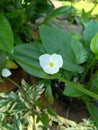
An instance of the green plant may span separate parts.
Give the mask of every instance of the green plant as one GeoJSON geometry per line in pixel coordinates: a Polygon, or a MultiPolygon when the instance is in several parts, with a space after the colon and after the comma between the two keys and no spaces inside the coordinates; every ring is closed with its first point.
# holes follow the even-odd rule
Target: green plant
{"type": "MultiPolygon", "coordinates": [[[[64,13],[72,17],[71,13],[74,14],[74,7],[62,7],[53,10],[53,6],[51,2],[47,0],[45,1],[26,0],[23,2],[19,0],[11,2],[10,0],[5,2],[4,0],[0,1],[0,5],[4,5],[2,7],[0,6],[1,13],[0,14],[0,53],[1,57],[0,66],[0,71],[7,66],[7,68],[16,68],[17,65],[24,69],[27,73],[36,77],[44,81],[49,80],[49,82],[46,86],[46,96],[49,101],[53,104],[53,98],[51,86],[51,80],[59,80],[67,84],[62,93],[66,96],[80,98],[84,101],[98,128],[98,116],[94,113],[98,111],[95,103],[98,99],[98,84],[94,81],[98,82],[97,60],[96,56],[97,52],[97,42],[98,22],[95,20],[88,20],[86,25],[83,31],[83,34],[80,34],[80,38],[77,38],[79,35],[65,32],[59,29],[54,28],[49,26],[48,21],[53,18],[60,14],[64,13]],[[48,64],[42,68],[40,65],[40,61],[39,57],[43,55],[43,54],[47,54],[51,56],[51,55],[55,54],[62,57],[63,61],[58,70],[56,74],[52,73],[50,75],[49,71],[44,71],[44,67],[48,67],[48,64]],[[47,10],[42,9],[40,13],[39,4],[43,7],[47,7],[48,6],[47,10]],[[44,18],[40,23],[35,24],[39,18],[44,18]],[[9,67],[10,65],[8,61],[10,61],[12,66],[9,67]],[[75,82],[74,78],[78,79],[75,82]],[[13,67],[12,63],[13,63],[15,67],[13,67]],[[31,35],[34,34],[36,35],[31,35]]],[[[44,116],[39,118],[43,121],[45,117],[46,121],[46,127],[49,121],[46,113],[44,116]]],[[[22,127],[18,121],[19,118],[15,117],[15,121],[18,123],[18,127],[22,127]]],[[[50,67],[55,66],[57,58],[50,66],[50,67]]],[[[12,93],[13,97],[17,97],[17,93],[16,95],[12,93]]],[[[54,60],[50,59],[49,63],[54,60]]],[[[11,126],[8,125],[9,128],[12,129],[11,126]]],[[[2,118],[5,116],[1,114],[2,118]]],[[[20,115],[23,112],[21,111],[20,115]]],[[[13,109],[14,105],[12,108],[13,109]]]]}
{"type": "MultiPolygon", "coordinates": [[[[31,123],[34,117],[35,118],[36,115],[38,119],[39,118],[43,120],[44,116],[46,116],[48,115],[44,113],[42,116],[42,114],[44,111],[41,113],[42,112],[38,109],[40,108],[41,110],[42,105],[43,104],[39,101],[38,100],[43,92],[44,90],[44,86],[45,85],[41,84],[35,86],[31,86],[28,84],[23,80],[22,79],[22,84],[21,89],[16,92],[11,92],[7,94],[8,93],[0,93],[0,97],[2,98],[0,101],[0,119],[1,117],[0,125],[0,129],[9,130],[14,130],[12,129],[19,130],[27,130],[29,126],[31,116],[32,118],[31,123]]],[[[33,122],[32,125],[32,129],[36,127],[34,125],[37,123],[35,121],[35,124],[33,122]]],[[[45,123],[48,124],[48,122],[45,123]]]]}
{"type": "Polygon", "coordinates": [[[5,130],[14,130],[12,129],[19,130],[50,130],[50,128],[53,128],[53,124],[55,123],[57,124],[56,127],[57,130],[66,130],[70,128],[72,129],[81,128],[81,129],[83,128],[93,130],[91,129],[96,130],[96,128],[92,120],[85,120],[84,118],[83,122],[79,123],[79,124],[75,122],[64,118],[57,115],[55,111],[51,108],[50,107],[46,108],[46,106],[44,109],[44,106],[41,99],[40,99],[45,89],[44,84],[39,84],[31,86],[26,82],[23,80],[22,79],[22,84],[20,87],[17,92],[4,93],[0,93],[0,120],[1,118],[0,125],[0,129],[5,130]]]}

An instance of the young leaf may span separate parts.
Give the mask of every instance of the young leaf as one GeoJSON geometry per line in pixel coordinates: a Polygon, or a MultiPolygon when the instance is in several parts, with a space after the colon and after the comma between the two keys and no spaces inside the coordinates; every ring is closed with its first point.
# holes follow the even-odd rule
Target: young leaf
{"type": "Polygon", "coordinates": [[[5,16],[1,13],[0,14],[0,50],[7,51],[5,52],[12,53],[13,52],[14,42],[13,33],[10,25],[9,22],[5,16]]]}

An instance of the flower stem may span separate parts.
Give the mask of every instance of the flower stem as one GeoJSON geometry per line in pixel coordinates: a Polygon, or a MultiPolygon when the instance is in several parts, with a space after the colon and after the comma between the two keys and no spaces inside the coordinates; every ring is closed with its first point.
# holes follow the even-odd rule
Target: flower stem
{"type": "Polygon", "coordinates": [[[85,89],[84,86],[84,85],[77,83],[79,84],[77,84],[73,82],[69,81],[62,77],[58,77],[60,76],[58,75],[57,74],[52,77],[56,78],[61,81],[67,84],[76,89],[85,94],[98,100],[98,95],[97,95],[89,90],[85,89]]]}
{"type": "Polygon", "coordinates": [[[7,78],[7,80],[8,80],[17,87],[20,88],[20,86],[10,78],[7,78]]]}
{"type": "Polygon", "coordinates": [[[83,83],[87,74],[87,73],[91,67],[93,64],[94,66],[94,64],[96,60],[96,58],[93,58],[93,59],[90,63],[86,68],[85,73],[84,71],[82,78],[81,76],[80,82],[83,83]]]}

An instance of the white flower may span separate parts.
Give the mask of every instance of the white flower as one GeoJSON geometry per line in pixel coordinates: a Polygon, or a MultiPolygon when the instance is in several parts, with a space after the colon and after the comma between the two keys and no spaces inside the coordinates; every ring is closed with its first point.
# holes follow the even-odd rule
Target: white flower
{"type": "Polygon", "coordinates": [[[5,67],[2,71],[2,76],[4,77],[8,77],[12,75],[10,74],[12,74],[10,70],[6,68],[5,67]]]}
{"type": "Polygon", "coordinates": [[[39,57],[40,65],[46,73],[51,74],[53,74],[57,73],[62,66],[63,64],[63,59],[61,55],[55,54],[50,55],[48,54],[44,54],[39,57]]]}

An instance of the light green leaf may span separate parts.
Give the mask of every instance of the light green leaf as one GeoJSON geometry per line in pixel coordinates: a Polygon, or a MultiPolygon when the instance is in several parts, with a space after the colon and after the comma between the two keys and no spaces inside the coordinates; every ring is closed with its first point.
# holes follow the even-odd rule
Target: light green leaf
{"type": "Polygon", "coordinates": [[[85,49],[82,44],[83,43],[81,43],[77,40],[67,33],[66,33],[61,30],[56,29],[48,26],[43,25],[39,27],[40,36],[42,41],[42,43],[44,47],[48,54],[49,53],[57,53],[61,55],[62,55],[64,62],[63,68],[69,71],[81,72],[83,71],[83,67],[80,66],[80,64],[85,62],[87,59],[87,53],[85,49]]]}
{"type": "Polygon", "coordinates": [[[98,33],[96,33],[94,37],[92,39],[90,44],[90,48],[92,52],[96,55],[98,55],[98,33]]]}
{"type": "Polygon", "coordinates": [[[84,29],[83,37],[86,43],[87,41],[89,43],[93,37],[98,31],[98,21],[95,21],[94,20],[90,21],[87,25],[85,31],[84,29]]]}
{"type": "Polygon", "coordinates": [[[9,22],[5,16],[1,13],[0,14],[0,50],[7,51],[5,52],[12,53],[13,52],[14,42],[13,33],[10,25],[9,22]]]}

